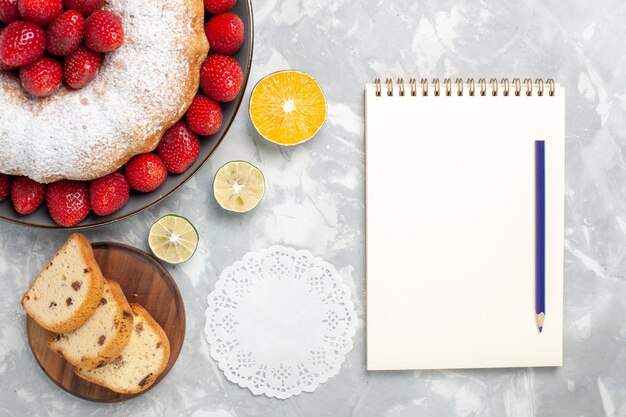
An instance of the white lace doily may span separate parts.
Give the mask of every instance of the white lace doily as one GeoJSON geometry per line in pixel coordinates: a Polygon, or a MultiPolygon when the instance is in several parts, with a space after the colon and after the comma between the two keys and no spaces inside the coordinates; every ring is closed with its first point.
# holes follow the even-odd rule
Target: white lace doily
{"type": "Polygon", "coordinates": [[[352,349],[352,337],[355,331],[356,316],[350,292],[333,266],[307,251],[276,246],[257,253],[249,253],[222,272],[214,290],[209,296],[205,330],[210,347],[210,354],[217,362],[228,380],[248,389],[254,394],[283,399],[305,392],[311,392],[338,372],[347,352],[352,349]]]}

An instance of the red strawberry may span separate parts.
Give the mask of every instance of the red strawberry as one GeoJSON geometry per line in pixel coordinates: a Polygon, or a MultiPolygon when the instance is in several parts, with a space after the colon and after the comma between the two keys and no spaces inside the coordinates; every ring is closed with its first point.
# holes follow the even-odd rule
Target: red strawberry
{"type": "Polygon", "coordinates": [[[239,50],[243,44],[244,40],[244,25],[241,19],[236,15],[232,13],[225,13],[212,17],[205,26],[205,32],[212,51],[221,54],[233,54],[239,50]]]}
{"type": "Polygon", "coordinates": [[[170,173],[179,174],[185,172],[198,158],[200,148],[200,144],[197,135],[191,131],[184,121],[180,121],[166,131],[157,148],[157,153],[170,173]]]}
{"type": "Polygon", "coordinates": [[[205,136],[212,135],[218,132],[222,124],[223,117],[220,105],[215,101],[201,94],[195,97],[186,115],[187,123],[190,129],[197,134],[205,136]]]}
{"type": "MultiPolygon", "coordinates": [[[[14,69],[14,67],[3,63],[1,59],[0,62],[0,71],[8,71],[14,69]]],[[[2,37],[2,33],[4,30],[4,28],[0,28],[0,40],[2,37]]],[[[3,0],[0,0],[1,1],[3,0]]]]}
{"type": "Polygon", "coordinates": [[[0,63],[0,71],[9,71],[15,68],[16,67],[5,65],[1,60],[0,63]]]}
{"type": "Polygon", "coordinates": [[[4,200],[10,194],[11,184],[11,179],[10,175],[0,174],[0,202],[4,200]]]}
{"type": "Polygon", "coordinates": [[[63,68],[64,77],[66,84],[72,88],[77,89],[82,88],[94,79],[101,65],[101,55],[82,46],[65,58],[63,68]]]}
{"type": "Polygon", "coordinates": [[[63,76],[62,65],[56,60],[47,56],[43,56],[34,62],[26,66],[20,67],[19,74],[22,85],[27,92],[32,95],[38,97],[45,97],[50,95],[57,91],[62,82],[63,76]]]}
{"type": "Polygon", "coordinates": [[[34,212],[44,201],[46,193],[46,185],[34,181],[27,177],[15,177],[12,182],[11,187],[11,195],[14,207],[17,212],[24,215],[34,212]]]}
{"type": "Polygon", "coordinates": [[[18,8],[22,18],[26,20],[45,27],[63,12],[63,4],[62,0],[18,0],[18,8]]]}
{"type": "Polygon", "coordinates": [[[214,14],[218,14],[225,13],[233,7],[237,0],[204,0],[204,5],[207,12],[214,14]]]}
{"type": "Polygon", "coordinates": [[[112,12],[99,10],[93,13],[85,22],[85,45],[96,52],[107,52],[112,51],[120,47],[124,40],[124,32],[121,20],[119,16],[112,12]]]}
{"type": "Polygon", "coordinates": [[[6,24],[9,24],[19,19],[20,18],[18,9],[17,0],[0,0],[0,21],[6,24]]]}
{"type": "Polygon", "coordinates": [[[46,48],[49,53],[56,55],[65,56],[76,50],[81,43],[84,31],[84,20],[82,16],[79,12],[73,10],[69,10],[58,17],[49,25],[46,31],[46,48]]]}
{"type": "Polygon", "coordinates": [[[200,85],[203,92],[209,97],[217,101],[224,102],[231,101],[236,98],[243,83],[243,73],[238,63],[233,58],[223,55],[215,54],[209,56],[204,62],[201,67],[200,78],[200,85]]]}
{"type": "Polygon", "coordinates": [[[45,47],[45,32],[40,27],[33,23],[22,21],[15,21],[7,26],[2,32],[0,36],[0,60],[5,65],[16,67],[26,65],[33,62],[43,54],[45,47]]]}
{"type": "Polygon", "coordinates": [[[75,10],[81,13],[83,17],[87,17],[97,10],[102,8],[104,4],[104,0],[64,0],[64,4],[66,9],[71,10],[75,10]]]}
{"type": "Polygon", "coordinates": [[[149,192],[158,188],[167,179],[167,169],[159,157],[152,153],[146,153],[135,156],[126,166],[125,173],[131,187],[136,190],[142,192],[149,192]]]}
{"type": "Polygon", "coordinates": [[[121,173],[116,172],[92,181],[89,187],[90,201],[92,209],[97,215],[104,216],[112,213],[118,210],[128,202],[130,189],[128,181],[121,173]]]}
{"type": "Polygon", "coordinates": [[[62,180],[49,185],[46,195],[46,201],[49,213],[54,221],[61,226],[70,227],[79,223],[90,213],[89,194],[86,182],[67,180],[62,180]]]}

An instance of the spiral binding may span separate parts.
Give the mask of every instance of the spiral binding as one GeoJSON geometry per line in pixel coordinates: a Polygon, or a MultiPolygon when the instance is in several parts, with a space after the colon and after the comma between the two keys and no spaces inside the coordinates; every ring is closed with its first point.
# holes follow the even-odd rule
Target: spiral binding
{"type": "MultiPolygon", "coordinates": [[[[442,82],[437,78],[430,80],[423,78],[419,81],[420,86],[419,90],[416,78],[410,78],[408,83],[410,96],[416,96],[419,94],[423,96],[429,96],[432,88],[432,95],[437,96],[443,95],[448,96],[452,96],[455,88],[457,96],[463,96],[466,94],[470,96],[480,95],[485,96],[490,92],[492,96],[497,96],[501,93],[504,96],[514,95],[519,96],[523,94],[527,96],[532,96],[535,88],[537,96],[544,96],[545,89],[544,85],[547,85],[547,96],[554,96],[555,92],[555,83],[553,79],[548,79],[544,81],[543,79],[536,79],[534,83],[531,78],[526,78],[522,81],[518,78],[511,79],[511,82],[506,78],[501,79],[499,83],[496,78],[491,78],[488,84],[485,78],[478,79],[476,83],[472,77],[468,79],[464,82],[460,77],[455,80],[456,88],[453,84],[452,79],[446,77],[442,82]]],[[[384,84],[385,96],[394,96],[394,84],[392,78],[386,78],[384,84]]],[[[383,84],[380,78],[376,78],[374,83],[375,85],[375,95],[380,97],[383,93],[383,84]]],[[[405,96],[405,84],[403,78],[398,78],[396,84],[398,88],[398,96],[405,96]]]]}

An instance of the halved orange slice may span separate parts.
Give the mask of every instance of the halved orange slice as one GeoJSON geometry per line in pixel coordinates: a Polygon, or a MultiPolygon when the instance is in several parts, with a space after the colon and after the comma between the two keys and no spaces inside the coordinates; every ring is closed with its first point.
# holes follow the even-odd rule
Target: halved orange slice
{"type": "Polygon", "coordinates": [[[273,73],[260,80],[253,89],[250,100],[249,112],[253,124],[261,136],[270,141],[282,145],[295,145],[311,139],[319,130],[325,121],[327,110],[325,97],[321,88],[315,79],[303,72],[292,70],[286,70],[273,73]]]}

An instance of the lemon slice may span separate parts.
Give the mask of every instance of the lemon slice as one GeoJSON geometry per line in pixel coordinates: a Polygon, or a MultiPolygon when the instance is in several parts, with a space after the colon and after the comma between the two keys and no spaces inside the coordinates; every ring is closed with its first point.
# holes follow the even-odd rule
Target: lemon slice
{"type": "Polygon", "coordinates": [[[320,86],[314,78],[304,73],[293,70],[274,72],[260,80],[254,88],[251,95],[249,109],[251,121],[261,136],[272,142],[283,145],[295,145],[311,139],[320,129],[326,118],[326,99],[320,86]]]}
{"type": "Polygon", "coordinates": [[[198,232],[192,224],[185,218],[177,215],[170,214],[162,217],[153,224],[149,232],[149,246],[156,257],[171,264],[177,264],[189,260],[195,252],[198,244],[199,238],[198,232]]]}
{"type": "Polygon", "coordinates": [[[227,210],[240,213],[249,211],[256,207],[263,197],[265,192],[265,188],[264,177],[261,171],[250,163],[243,161],[231,161],[220,168],[216,173],[213,186],[214,196],[221,207],[227,210]]]}

